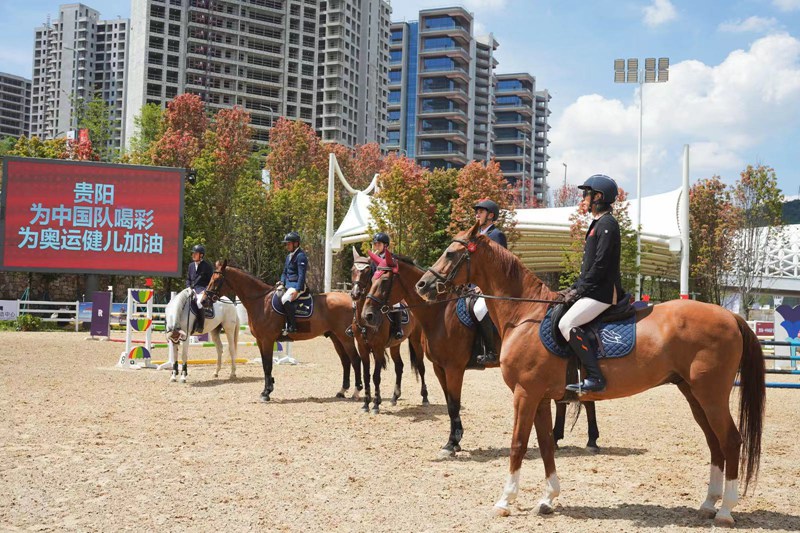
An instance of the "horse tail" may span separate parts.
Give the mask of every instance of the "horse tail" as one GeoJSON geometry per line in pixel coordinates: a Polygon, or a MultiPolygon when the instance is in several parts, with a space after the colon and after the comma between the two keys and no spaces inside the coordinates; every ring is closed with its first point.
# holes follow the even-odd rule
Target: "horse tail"
{"type": "Polygon", "coordinates": [[[414,345],[409,338],[408,345],[409,343],[409,354],[412,368],[416,379],[419,381],[420,371],[420,366],[425,364],[422,358],[422,354],[417,354],[414,348],[414,345]]]}
{"type": "Polygon", "coordinates": [[[751,480],[755,482],[760,464],[761,442],[766,395],[765,380],[765,364],[762,348],[757,337],[741,316],[735,315],[743,340],[743,347],[740,365],[740,397],[739,430],[742,437],[742,449],[740,467],[744,472],[744,489],[745,493],[751,480]]]}

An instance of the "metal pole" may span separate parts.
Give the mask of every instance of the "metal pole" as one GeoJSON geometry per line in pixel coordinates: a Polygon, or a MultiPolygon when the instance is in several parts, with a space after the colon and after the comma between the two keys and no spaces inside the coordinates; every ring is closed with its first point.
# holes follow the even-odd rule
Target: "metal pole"
{"type": "Polygon", "coordinates": [[[521,177],[522,181],[521,190],[521,207],[524,208],[525,206],[525,197],[526,189],[525,180],[526,182],[525,173],[525,169],[526,165],[525,161],[526,155],[526,148],[527,140],[525,135],[523,132],[523,143],[522,166],[522,172],[521,177]]]}
{"type": "Polygon", "coordinates": [[[336,159],[334,154],[330,152],[329,157],[328,188],[326,222],[325,251],[324,280],[324,292],[331,292],[332,263],[332,249],[334,202],[333,196],[334,194],[334,178],[336,159]]]}
{"type": "Polygon", "coordinates": [[[637,241],[636,264],[636,299],[641,300],[642,294],[641,287],[642,283],[641,268],[641,220],[642,206],[641,202],[642,198],[641,179],[642,181],[642,153],[643,109],[643,98],[644,74],[641,70],[639,73],[640,96],[639,109],[640,113],[639,122],[638,150],[637,187],[637,217],[636,221],[637,241]]]}
{"type": "Polygon", "coordinates": [[[564,182],[563,186],[565,190],[566,189],[567,177],[567,164],[562,162],[562,164],[564,167],[564,182]]]}
{"type": "Polygon", "coordinates": [[[690,254],[689,201],[689,145],[685,144],[683,154],[683,178],[680,209],[681,243],[680,287],[680,299],[689,299],[689,276],[690,254]]]}

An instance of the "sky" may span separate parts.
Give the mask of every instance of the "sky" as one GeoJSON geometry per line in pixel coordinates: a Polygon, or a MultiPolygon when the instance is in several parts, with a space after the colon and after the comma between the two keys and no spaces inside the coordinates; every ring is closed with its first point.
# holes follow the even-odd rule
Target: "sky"
{"type": "MultiPolygon", "coordinates": [[[[538,90],[547,89],[551,94],[549,182],[554,187],[565,181],[576,186],[594,173],[606,173],[636,197],[639,109],[639,85],[613,83],[613,59],[621,58],[669,57],[671,78],[664,84],[644,84],[642,192],[644,197],[680,187],[683,145],[690,144],[690,176],[692,181],[718,175],[731,184],[747,164],[763,164],[775,168],[779,185],[788,198],[800,195],[800,0],[596,0],[592,1],[546,0],[393,0],[393,20],[417,20],[419,10],[458,4],[475,14],[476,34],[492,33],[499,44],[497,73],[528,72],[536,77],[538,90]]],[[[58,2],[0,0],[0,71],[31,77],[33,29],[58,12],[58,2]]],[[[128,17],[131,0],[89,0],[86,4],[98,10],[103,18],[128,17]]]]}

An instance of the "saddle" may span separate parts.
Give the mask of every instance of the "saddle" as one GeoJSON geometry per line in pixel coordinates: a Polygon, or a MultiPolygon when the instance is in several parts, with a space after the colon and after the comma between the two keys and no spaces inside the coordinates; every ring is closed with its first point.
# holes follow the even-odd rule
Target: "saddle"
{"type": "Polygon", "coordinates": [[[213,305],[207,308],[203,307],[203,308],[199,307],[197,303],[196,298],[192,297],[190,301],[190,309],[192,313],[196,316],[200,316],[201,311],[206,319],[213,319],[215,316],[215,311],[213,305]]]}
{"type": "MultiPolygon", "coordinates": [[[[626,294],[619,303],[609,308],[592,321],[582,327],[587,334],[592,336],[598,348],[598,358],[613,358],[622,357],[630,353],[635,345],[636,335],[636,323],[648,315],[654,306],[640,302],[635,305],[630,304],[630,295],[626,294]]],[[[551,307],[547,312],[540,326],[540,338],[547,349],[552,353],[563,358],[570,358],[573,354],[558,327],[558,323],[570,307],[562,303],[551,307]]]]}
{"type": "MultiPolygon", "coordinates": [[[[308,319],[312,316],[314,309],[314,303],[313,296],[306,288],[298,297],[295,301],[296,305],[295,319],[308,319]]],[[[286,316],[284,305],[281,301],[282,292],[274,291],[272,294],[271,302],[272,308],[275,312],[283,316],[286,316]]]]}
{"type": "Polygon", "coordinates": [[[409,312],[406,306],[402,304],[398,304],[392,308],[387,315],[390,321],[391,321],[395,324],[404,325],[408,324],[410,319],[409,316],[409,312]]]}

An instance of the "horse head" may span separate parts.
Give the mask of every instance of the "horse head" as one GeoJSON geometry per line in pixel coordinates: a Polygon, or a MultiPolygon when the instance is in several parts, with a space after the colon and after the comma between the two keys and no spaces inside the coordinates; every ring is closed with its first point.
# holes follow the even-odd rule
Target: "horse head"
{"type": "Polygon", "coordinates": [[[353,265],[351,268],[351,276],[352,288],[350,292],[351,298],[356,301],[362,298],[370,283],[370,279],[371,271],[368,257],[360,255],[355,245],[353,248],[353,265]]]}
{"type": "Polygon", "coordinates": [[[377,265],[375,274],[369,292],[366,297],[367,301],[362,311],[362,318],[369,327],[376,327],[380,324],[381,314],[386,314],[391,310],[391,306],[402,298],[397,292],[393,290],[395,277],[399,272],[399,264],[388,252],[383,259],[371,253],[370,254],[377,265]],[[380,311],[376,312],[376,307],[380,311]]]}
{"type": "Polygon", "coordinates": [[[210,307],[220,299],[225,277],[225,272],[228,262],[226,258],[225,260],[216,262],[215,266],[215,270],[207,287],[201,299],[201,305],[204,307],[210,307]]]}
{"type": "Polygon", "coordinates": [[[456,235],[440,257],[427,271],[416,284],[416,291],[425,300],[432,301],[440,294],[447,292],[458,292],[459,288],[470,283],[472,266],[471,261],[481,245],[486,243],[490,239],[480,234],[480,226],[477,222],[473,227],[456,235]]]}

